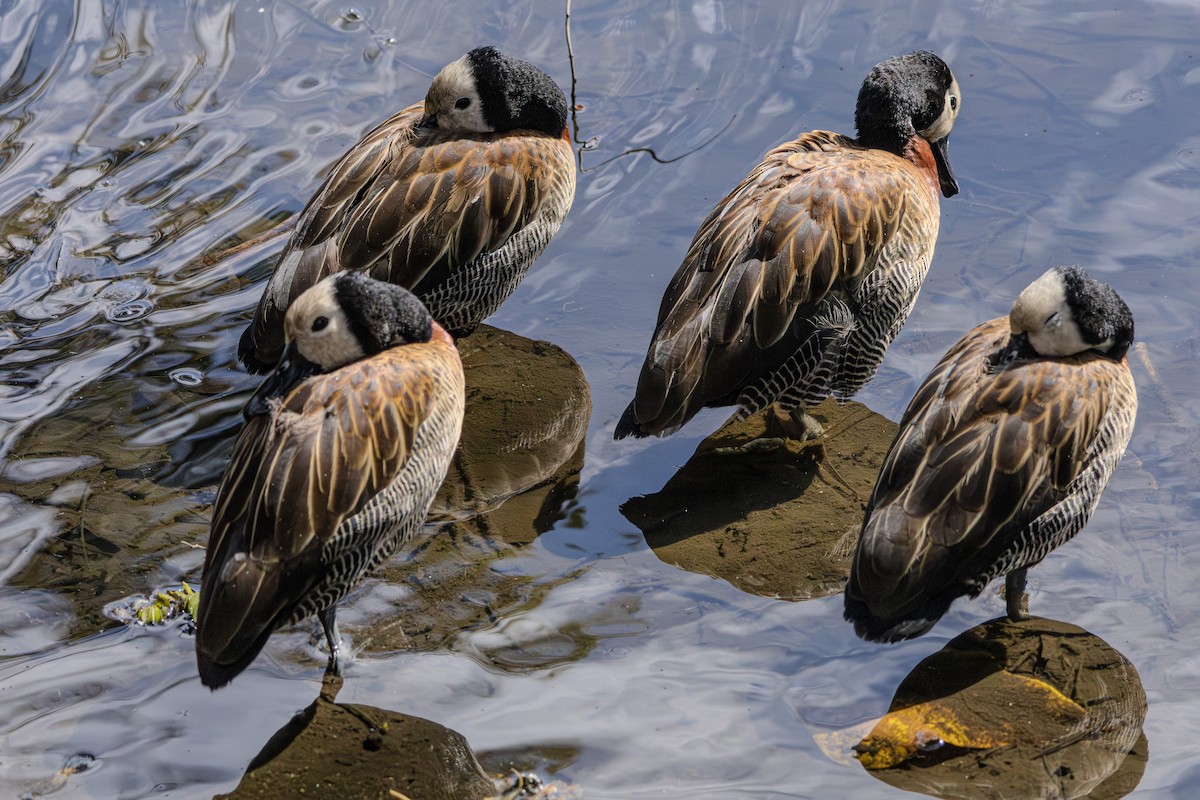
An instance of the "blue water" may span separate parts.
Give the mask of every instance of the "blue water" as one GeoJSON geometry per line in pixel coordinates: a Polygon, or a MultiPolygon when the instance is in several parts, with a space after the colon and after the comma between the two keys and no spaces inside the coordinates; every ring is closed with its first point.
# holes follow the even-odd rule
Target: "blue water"
{"type": "MultiPolygon", "coordinates": [[[[428,718],[462,733],[477,752],[570,750],[548,775],[583,787],[586,798],[895,797],[898,791],[823,753],[813,737],[882,714],[904,674],[955,635],[1004,611],[996,593],[956,606],[929,636],[888,648],[859,642],[841,618],[840,597],[793,603],[753,595],[661,562],[617,509],[628,497],[658,490],[724,417],[706,412],[669,440],[612,442],[612,427],[631,395],[662,291],[701,218],[771,146],[813,127],[851,132],[854,96],[869,67],[886,56],[927,47],[952,64],[964,99],[949,151],[963,193],[946,202],[934,263],[914,313],[860,400],[893,420],[941,353],[969,327],[1005,312],[1021,287],[1052,264],[1082,264],[1116,286],[1136,314],[1138,347],[1130,356],[1142,404],[1130,449],[1086,530],[1030,573],[1033,611],[1084,627],[1132,661],[1150,699],[1144,730],[1151,753],[1134,796],[1192,796],[1200,785],[1199,551],[1192,539],[1198,518],[1200,377],[1195,365],[1200,282],[1190,274],[1200,253],[1200,6],[1149,1],[1111,7],[1067,2],[755,3],[574,1],[570,16],[582,165],[573,212],[526,280],[490,323],[570,352],[589,379],[593,408],[580,487],[551,528],[527,546],[502,548],[479,568],[502,601],[492,621],[448,630],[432,646],[369,648],[350,665],[340,699],[428,718]]],[[[212,265],[203,256],[266,230],[300,210],[327,166],[377,120],[422,96],[437,68],[485,42],[535,62],[570,87],[562,2],[198,2],[19,0],[0,4],[0,788],[13,795],[45,781],[78,753],[95,756],[93,768],[65,778],[61,796],[194,798],[230,790],[268,737],[317,695],[323,664],[306,626],[278,635],[253,667],[216,695],[199,687],[190,640],[177,629],[123,628],[100,615],[105,601],[199,576],[212,490],[250,380],[234,362],[235,344],[272,264],[269,247],[212,265]]],[[[352,643],[421,590],[374,579],[345,608],[344,629],[352,643]]]]}

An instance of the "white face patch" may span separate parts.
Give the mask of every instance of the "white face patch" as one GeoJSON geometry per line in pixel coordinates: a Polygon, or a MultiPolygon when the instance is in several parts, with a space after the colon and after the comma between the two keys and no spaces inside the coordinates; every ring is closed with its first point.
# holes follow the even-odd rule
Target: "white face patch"
{"type": "Polygon", "coordinates": [[[1060,275],[1055,270],[1049,270],[1022,291],[1010,311],[1010,328],[1014,334],[1026,333],[1033,349],[1043,356],[1070,356],[1094,348],[1084,340],[1067,302],[1065,288],[1060,275]]]}
{"type": "Polygon", "coordinates": [[[466,55],[444,67],[432,82],[425,101],[425,113],[436,117],[438,127],[442,129],[485,133],[494,130],[484,120],[481,100],[477,91],[474,77],[466,55]]]}
{"type": "Polygon", "coordinates": [[[937,141],[948,136],[952,129],[961,107],[961,94],[956,79],[952,77],[952,82],[944,97],[943,110],[937,119],[927,129],[918,132],[922,137],[931,142],[937,141]]]}
{"type": "Polygon", "coordinates": [[[365,354],[355,335],[350,329],[346,316],[338,303],[334,290],[333,277],[328,277],[303,293],[288,310],[285,320],[285,340],[290,343],[294,342],[300,354],[326,371],[330,371],[346,364],[362,358],[365,354]]]}

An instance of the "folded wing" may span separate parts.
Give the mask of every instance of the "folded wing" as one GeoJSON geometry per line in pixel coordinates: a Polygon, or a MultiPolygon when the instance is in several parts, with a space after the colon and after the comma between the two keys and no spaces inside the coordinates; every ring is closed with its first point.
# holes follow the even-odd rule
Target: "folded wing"
{"type": "Polygon", "coordinates": [[[338,373],[309,379],[289,395],[275,414],[251,417],[238,439],[214,506],[212,530],[206,557],[197,626],[197,649],[201,674],[207,685],[221,685],[251,662],[275,628],[318,611],[336,601],[354,582],[347,572],[362,569],[372,550],[371,537],[382,538],[379,525],[350,524],[399,475],[411,459],[418,430],[428,419],[435,402],[436,382],[411,356],[433,345],[412,345],[382,354],[338,373]]]}
{"type": "Polygon", "coordinates": [[[671,432],[705,406],[734,404],[741,387],[783,364],[820,327],[815,318],[829,313],[828,298],[851,303],[854,292],[894,236],[910,227],[905,215],[936,214],[936,200],[920,201],[932,192],[904,161],[888,153],[860,148],[844,136],[816,130],[774,150],[707,216],[665,293],[636,394],[617,436],[671,432]]]}
{"type": "Polygon", "coordinates": [[[367,270],[372,277],[401,285],[421,297],[455,271],[484,254],[495,251],[546,210],[547,203],[559,202],[571,192],[561,184],[575,175],[569,147],[562,140],[532,131],[469,135],[415,127],[423,112],[423,104],[413,105],[382,123],[342,158],[307,205],[268,285],[238,351],[244,362],[259,371],[273,365],[283,348],[282,327],[284,311],[303,291],[331,273],[344,270],[367,270]]]}
{"type": "Polygon", "coordinates": [[[958,595],[977,595],[993,577],[1036,562],[1075,533],[1085,520],[1099,493],[1093,472],[1112,465],[1097,463],[1106,448],[1101,446],[1117,385],[1128,380],[1128,369],[1096,353],[1064,359],[1017,360],[997,367],[993,358],[1008,343],[1009,322],[1003,317],[980,326],[951,349],[924,382],[907,409],[869,504],[846,595],[847,616],[865,638],[891,640],[918,635],[931,627],[958,595]],[[1083,514],[1063,513],[1070,502],[1083,505],[1083,514]]]}

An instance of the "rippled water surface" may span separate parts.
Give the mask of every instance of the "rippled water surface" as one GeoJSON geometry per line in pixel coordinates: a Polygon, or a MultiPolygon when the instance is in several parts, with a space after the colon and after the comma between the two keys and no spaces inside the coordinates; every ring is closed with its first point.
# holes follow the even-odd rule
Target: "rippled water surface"
{"type": "MultiPolygon", "coordinates": [[[[1189,3],[919,2],[909,4],[574,1],[570,60],[561,2],[155,2],[151,0],[11,0],[0,4],[0,778],[2,792],[91,797],[207,797],[232,790],[270,737],[318,696],[324,659],[314,646],[316,623],[282,632],[232,686],[212,695],[197,682],[191,638],[178,627],[125,627],[102,614],[106,603],[199,577],[213,492],[252,380],[235,363],[235,346],[281,241],[270,237],[216,258],[295,215],[332,161],[380,118],[422,97],[436,69],[481,42],[538,63],[576,95],[581,170],[575,205],[558,236],[490,325],[507,332],[481,360],[526,359],[509,372],[539,400],[516,434],[498,422],[457,465],[463,481],[503,494],[537,483],[479,520],[457,511],[352,596],[340,618],[356,652],[337,701],[427,720],[460,733],[490,769],[517,767],[580,786],[588,798],[891,797],[901,792],[857,764],[829,737],[882,716],[906,675],[957,635],[1004,612],[997,592],[957,605],[927,637],[893,646],[863,644],[841,618],[841,597],[787,601],[663,561],[619,509],[630,498],[658,491],[724,417],[709,411],[668,440],[612,442],[612,428],[631,395],[662,291],[702,217],[772,145],[813,127],[851,132],[854,96],[869,67],[886,56],[927,47],[951,63],[965,95],[950,153],[963,193],[944,203],[940,242],[917,308],[859,401],[893,421],[933,362],[969,327],[1006,311],[1018,291],[1051,264],[1082,263],[1115,285],[1135,312],[1139,347],[1130,355],[1142,403],[1130,449],[1086,530],[1030,573],[1034,612],[1079,627],[1133,664],[1118,671],[1127,695],[1148,698],[1140,743],[1124,758],[1141,720],[1114,716],[1107,730],[1128,733],[1115,756],[1092,759],[1097,796],[1192,797],[1200,786],[1200,586],[1197,332],[1200,282],[1192,273],[1200,252],[1200,9],[1189,3]]],[[[995,769],[996,797],[1041,793],[1041,784],[995,769]]],[[[935,790],[950,796],[991,796],[950,782],[935,790]]]]}

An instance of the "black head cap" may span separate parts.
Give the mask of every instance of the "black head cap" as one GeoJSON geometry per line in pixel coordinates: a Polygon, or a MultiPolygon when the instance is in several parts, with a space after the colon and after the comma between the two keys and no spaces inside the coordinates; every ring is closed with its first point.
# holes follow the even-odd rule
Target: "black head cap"
{"type": "Polygon", "coordinates": [[[943,113],[947,93],[954,84],[954,77],[948,65],[933,52],[918,51],[890,58],[876,65],[864,80],[857,99],[855,121],[858,137],[865,144],[898,152],[915,133],[927,130],[943,113]]]}
{"type": "Polygon", "coordinates": [[[562,91],[550,76],[530,63],[503,55],[496,47],[486,46],[476,48],[467,54],[482,105],[485,120],[496,131],[523,129],[537,130],[558,137],[567,125],[567,101],[562,91]]]}
{"type": "Polygon", "coordinates": [[[335,280],[335,294],[339,305],[345,314],[350,327],[367,356],[396,346],[430,341],[432,334],[432,317],[422,302],[408,290],[399,286],[371,278],[363,273],[350,271],[338,274],[335,280]]]}
{"type": "Polygon", "coordinates": [[[1111,286],[1097,279],[1081,267],[1077,266],[1055,267],[1061,277],[1067,302],[1084,341],[1115,359],[1123,359],[1134,340],[1134,321],[1131,311],[1125,302],[1111,286]]]}

